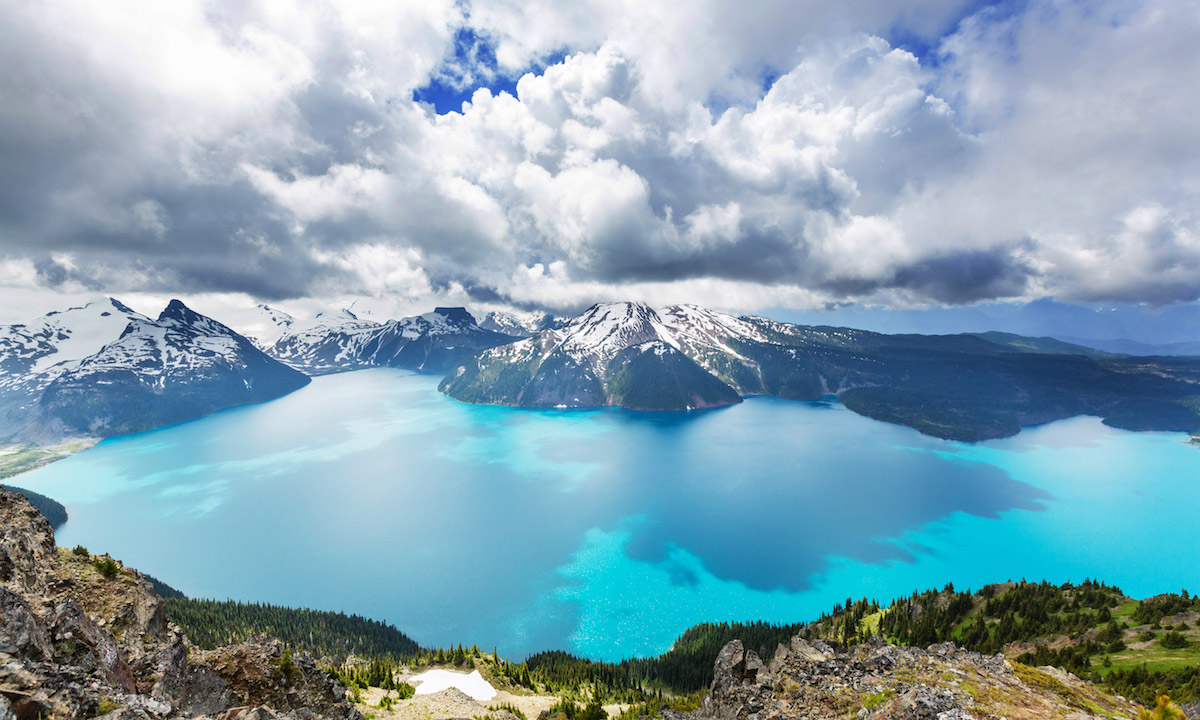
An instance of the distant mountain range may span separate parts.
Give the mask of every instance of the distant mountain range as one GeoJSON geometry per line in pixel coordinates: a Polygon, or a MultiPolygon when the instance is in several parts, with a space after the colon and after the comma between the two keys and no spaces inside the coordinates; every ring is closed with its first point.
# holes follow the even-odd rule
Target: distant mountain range
{"type": "Polygon", "coordinates": [[[562,327],[478,354],[449,373],[439,387],[447,395],[466,402],[539,407],[617,406],[640,410],[677,410],[737,404],[743,396],[764,394],[803,400],[834,393],[852,411],[948,439],[975,440],[1013,435],[1025,426],[1083,414],[1098,415],[1111,425],[1128,429],[1187,431],[1200,428],[1200,358],[1128,358],[1047,338],[1031,338],[1002,333],[946,335],[888,335],[844,328],[793,325],[759,317],[735,317],[687,305],[669,307],[660,312],[639,303],[608,303],[594,306],[562,327]]]}
{"type": "Polygon", "coordinates": [[[1026,303],[987,303],[973,306],[900,309],[855,306],[824,311],[802,311],[780,308],[767,312],[773,318],[800,324],[841,325],[887,333],[949,334],[997,331],[1035,337],[1050,337],[1103,350],[1134,355],[1200,355],[1200,303],[1177,304],[1158,308],[1126,304],[1103,304],[1081,305],[1044,298],[1026,303]]]}
{"type": "Polygon", "coordinates": [[[317,375],[371,367],[392,367],[433,372],[444,372],[475,352],[513,342],[518,336],[480,327],[464,308],[436,308],[432,313],[379,323],[360,319],[349,310],[318,314],[312,322],[299,322],[289,315],[265,306],[259,308],[279,332],[260,340],[263,350],[276,359],[310,375],[317,375]]]}
{"type": "Polygon", "coordinates": [[[514,312],[493,311],[488,313],[480,324],[482,328],[516,337],[527,337],[545,330],[558,328],[565,324],[566,320],[544,312],[512,313],[514,312]]]}
{"type": "Polygon", "coordinates": [[[463,402],[532,407],[616,407],[657,411],[712,408],[736,404],[746,396],[767,395],[804,400],[835,394],[851,411],[944,438],[974,440],[1012,435],[1024,426],[1082,414],[1098,415],[1113,426],[1143,430],[1200,431],[1200,357],[1134,357],[1052,338],[993,332],[946,335],[890,335],[838,327],[797,325],[759,317],[735,317],[688,304],[655,309],[640,303],[602,303],[567,321],[544,314],[490,313],[481,326],[464,308],[437,308],[430,313],[380,323],[341,309],[304,322],[274,308],[259,306],[259,335],[254,341],[174,300],[154,321],[112,299],[46,316],[28,324],[0,327],[0,441],[44,444],[70,438],[107,437],[199,417],[225,407],[276,398],[308,383],[308,376],[374,367],[392,367],[444,374],[440,391],[463,402]]]}

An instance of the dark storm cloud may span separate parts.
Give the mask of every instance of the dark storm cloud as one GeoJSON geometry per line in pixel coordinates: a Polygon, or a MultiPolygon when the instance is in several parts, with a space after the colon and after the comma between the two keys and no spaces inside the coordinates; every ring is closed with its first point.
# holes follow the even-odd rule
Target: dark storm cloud
{"type": "Polygon", "coordinates": [[[1011,248],[995,251],[978,251],[958,253],[932,258],[902,268],[897,272],[892,286],[915,291],[921,295],[946,304],[963,304],[986,299],[1018,297],[1027,291],[1030,278],[1034,274],[1028,266],[1014,258],[1011,248]]]}

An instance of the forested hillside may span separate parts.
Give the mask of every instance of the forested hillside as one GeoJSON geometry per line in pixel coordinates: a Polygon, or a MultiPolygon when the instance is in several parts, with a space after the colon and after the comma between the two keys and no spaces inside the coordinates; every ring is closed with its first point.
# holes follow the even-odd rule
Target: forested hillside
{"type": "Polygon", "coordinates": [[[179,598],[165,598],[169,619],[181,626],[191,641],[203,650],[240,642],[259,636],[275,637],[293,648],[307,650],[316,656],[383,655],[402,657],[415,655],[419,649],[417,643],[391,625],[354,615],[305,609],[296,609],[265,604],[179,598]]]}

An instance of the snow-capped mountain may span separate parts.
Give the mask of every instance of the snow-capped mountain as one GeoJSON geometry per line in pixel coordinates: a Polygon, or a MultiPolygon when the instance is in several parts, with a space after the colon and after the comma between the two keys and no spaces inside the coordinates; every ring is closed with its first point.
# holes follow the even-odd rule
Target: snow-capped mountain
{"type": "Polygon", "coordinates": [[[283,314],[274,310],[277,323],[284,329],[270,342],[259,338],[260,346],[272,357],[310,375],[319,375],[369,366],[359,361],[358,352],[368,335],[380,328],[380,324],[369,320],[361,320],[347,308],[336,311],[318,313],[310,322],[297,321],[290,316],[278,317],[283,314]]]}
{"type": "Polygon", "coordinates": [[[442,392],[466,401],[533,406],[580,406],[613,405],[638,409],[698,408],[740,403],[737,391],[693,361],[681,348],[711,343],[692,321],[672,316],[670,324],[650,306],[640,303],[599,303],[557,329],[544,331],[532,337],[479,354],[451,372],[441,385],[442,392]]]}
{"type": "Polygon", "coordinates": [[[311,375],[316,375],[372,367],[391,367],[440,372],[455,365],[474,352],[512,342],[516,337],[481,328],[464,308],[439,308],[432,312],[382,323],[361,320],[348,310],[320,314],[310,323],[300,323],[292,319],[288,330],[264,348],[271,356],[311,375]]]}
{"type": "Polygon", "coordinates": [[[29,323],[0,327],[0,386],[14,383],[27,376],[36,375],[43,377],[57,365],[59,370],[99,351],[104,345],[116,339],[132,321],[143,321],[148,319],[111,297],[64,311],[52,312],[29,323]]]}
{"type": "MultiPolygon", "coordinates": [[[[0,425],[5,439],[41,440],[74,437],[105,437],[199,417],[225,407],[279,397],[310,382],[306,376],[265,355],[246,338],[218,322],[188,309],[182,302],[174,299],[154,321],[126,309],[126,323],[105,341],[103,333],[116,325],[98,320],[112,315],[81,315],[56,354],[64,359],[41,370],[35,361],[28,372],[9,375],[0,391],[0,425]],[[101,346],[86,356],[71,358],[86,350],[84,339],[101,346]]],[[[125,307],[112,300],[114,311],[125,307]]]]}
{"type": "Polygon", "coordinates": [[[544,312],[519,313],[500,311],[492,311],[487,314],[479,324],[481,328],[516,337],[527,337],[549,329],[556,329],[564,325],[566,321],[544,312]]]}
{"type": "Polygon", "coordinates": [[[759,317],[735,317],[685,304],[657,311],[640,303],[608,303],[594,306],[562,327],[475,355],[451,371],[439,386],[443,393],[466,402],[523,406],[614,406],[656,410],[710,407],[738,402],[741,396],[763,394],[804,401],[835,393],[848,409],[877,419],[907,425],[937,437],[972,440],[1012,435],[1024,426],[1085,413],[1103,417],[1108,424],[1131,429],[1200,430],[1200,412],[1189,403],[1200,383],[1200,360],[1191,358],[1121,358],[1052,340],[989,333],[938,336],[882,334],[845,328],[793,325],[759,317]]]}
{"type": "Polygon", "coordinates": [[[241,326],[242,332],[263,350],[273,345],[281,338],[293,330],[297,325],[298,320],[288,313],[264,304],[258,304],[255,308],[256,312],[249,321],[241,326]]]}

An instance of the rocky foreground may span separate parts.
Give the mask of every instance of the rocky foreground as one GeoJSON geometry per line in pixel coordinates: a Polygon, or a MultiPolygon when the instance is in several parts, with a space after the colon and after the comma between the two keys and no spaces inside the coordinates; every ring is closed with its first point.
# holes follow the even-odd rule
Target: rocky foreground
{"type": "Polygon", "coordinates": [[[1034,668],[1007,661],[1003,655],[987,656],[962,650],[947,642],[924,650],[892,646],[879,639],[840,652],[820,641],[808,642],[796,636],[789,645],[780,645],[769,665],[736,640],[725,646],[717,659],[711,691],[698,711],[688,714],[696,719],[749,720],[840,718],[859,718],[903,720],[976,720],[1066,718],[1073,720],[1138,717],[1138,706],[1054,667],[1034,668]]]}
{"type": "Polygon", "coordinates": [[[246,643],[202,652],[191,646],[179,629],[167,621],[164,604],[141,574],[109,559],[57,548],[48,522],[22,497],[0,489],[0,720],[80,720],[103,715],[114,720],[155,720],[168,717],[203,717],[227,720],[270,720],[277,716],[297,720],[363,720],[359,712],[346,700],[346,689],[319,670],[309,655],[288,653],[279,642],[246,643]]]}

